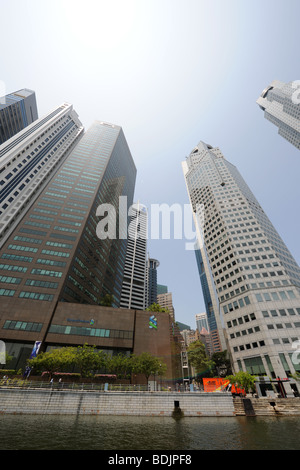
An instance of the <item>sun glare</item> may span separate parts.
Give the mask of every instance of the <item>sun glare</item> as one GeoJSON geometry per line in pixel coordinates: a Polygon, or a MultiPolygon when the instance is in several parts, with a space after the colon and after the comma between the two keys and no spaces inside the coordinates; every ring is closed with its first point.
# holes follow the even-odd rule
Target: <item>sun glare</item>
{"type": "Polygon", "coordinates": [[[117,48],[129,40],[133,32],[136,8],[135,8],[136,2],[125,0],[87,0],[83,1],[75,0],[63,0],[64,13],[69,27],[78,40],[88,47],[106,50],[117,48]]]}

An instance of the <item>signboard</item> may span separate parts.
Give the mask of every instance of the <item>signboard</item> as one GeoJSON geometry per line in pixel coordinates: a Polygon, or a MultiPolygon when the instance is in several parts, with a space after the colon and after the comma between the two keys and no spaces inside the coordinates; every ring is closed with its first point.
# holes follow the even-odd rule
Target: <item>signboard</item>
{"type": "Polygon", "coordinates": [[[236,385],[231,385],[229,380],[224,379],[220,378],[203,378],[203,384],[205,393],[206,392],[216,392],[223,391],[228,387],[232,393],[241,394],[245,394],[244,390],[237,387],[234,386],[236,385]]]}

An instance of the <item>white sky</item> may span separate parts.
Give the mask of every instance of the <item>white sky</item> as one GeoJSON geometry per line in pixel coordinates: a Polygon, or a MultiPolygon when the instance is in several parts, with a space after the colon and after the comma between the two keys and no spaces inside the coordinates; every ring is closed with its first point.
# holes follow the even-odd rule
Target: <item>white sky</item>
{"type": "MultiPolygon", "coordinates": [[[[277,134],[277,129],[265,119],[256,102],[263,89],[274,79],[289,81],[300,79],[299,40],[300,4],[299,0],[149,0],[0,0],[0,82],[6,93],[25,87],[35,89],[40,117],[64,101],[72,103],[86,129],[96,119],[111,122],[122,126],[137,167],[137,177],[135,199],[148,206],[155,203],[188,204],[188,198],[180,164],[200,140],[220,148],[226,158],[238,168],[298,263],[300,258],[299,237],[299,181],[300,159],[299,151],[277,134]]],[[[168,286],[173,295],[176,319],[195,328],[195,314],[205,310],[194,253],[185,249],[185,240],[149,240],[149,254],[159,260],[158,282],[168,286]]]]}

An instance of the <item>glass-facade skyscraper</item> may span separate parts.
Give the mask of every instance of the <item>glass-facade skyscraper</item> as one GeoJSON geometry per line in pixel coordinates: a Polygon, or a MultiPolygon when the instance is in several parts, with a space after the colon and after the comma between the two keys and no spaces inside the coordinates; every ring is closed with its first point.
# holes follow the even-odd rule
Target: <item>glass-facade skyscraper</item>
{"type": "Polygon", "coordinates": [[[274,80],[262,93],[260,97],[258,98],[257,103],[264,112],[264,117],[278,127],[278,133],[292,144],[298,149],[300,149],[300,92],[298,87],[300,83],[297,81],[286,83],[276,80],[274,80]]]}
{"type": "MultiPolygon", "coordinates": [[[[114,298],[112,306],[119,307],[122,285],[127,241],[126,232],[122,237],[118,236],[119,225],[124,223],[127,230],[127,208],[132,204],[136,174],[136,169],[121,126],[96,121],[83,136],[76,146],[59,166],[7,239],[0,252],[0,274],[1,278],[0,303],[4,296],[25,299],[34,299],[54,303],[58,301],[98,305],[107,293],[114,298]],[[98,210],[104,203],[114,207],[116,214],[116,238],[98,238],[97,227],[106,212],[98,216],[98,210]],[[126,197],[126,206],[123,214],[119,210],[119,197],[126,197]]],[[[73,124],[71,120],[66,132],[71,132],[73,124]]],[[[64,129],[64,117],[60,126],[64,129]]],[[[26,149],[26,142],[22,143],[26,149]]]]}
{"type": "MultiPolygon", "coordinates": [[[[195,245],[195,252],[198,269],[204,302],[205,304],[207,318],[206,319],[208,324],[206,328],[210,335],[211,344],[211,348],[212,352],[220,352],[222,349],[221,342],[219,334],[219,329],[217,325],[217,314],[214,312],[219,312],[219,303],[212,280],[209,287],[209,280],[207,276],[209,273],[208,269],[205,270],[203,258],[198,241],[195,245]],[[212,296],[211,291],[213,291],[213,299],[212,296]]],[[[223,336],[221,333],[221,337],[223,340],[223,336]]]]}
{"type": "Polygon", "coordinates": [[[0,212],[1,216],[0,227],[0,249],[35,200],[51,179],[59,167],[82,137],[84,129],[72,105],[64,103],[26,127],[0,146],[0,212]]]}
{"type": "Polygon", "coordinates": [[[35,92],[28,89],[22,89],[0,98],[0,145],[12,137],[33,122],[38,119],[38,113],[35,92]]]}
{"type": "Polygon", "coordinates": [[[235,166],[226,160],[220,150],[204,143],[200,142],[192,151],[182,165],[191,205],[194,213],[203,264],[207,279],[213,282],[208,284],[213,303],[216,294],[219,305],[214,311],[221,341],[224,335],[223,348],[229,350],[234,371],[244,370],[256,375],[267,375],[271,377],[285,377],[300,368],[293,359],[294,347],[300,339],[300,268],[235,166]]]}

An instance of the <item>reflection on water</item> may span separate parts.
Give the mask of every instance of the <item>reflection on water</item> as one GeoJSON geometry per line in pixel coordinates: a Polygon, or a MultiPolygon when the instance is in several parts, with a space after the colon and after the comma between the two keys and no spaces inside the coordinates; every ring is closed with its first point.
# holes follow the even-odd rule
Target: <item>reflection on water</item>
{"type": "Polygon", "coordinates": [[[300,417],[237,417],[233,418],[219,417],[184,418],[179,420],[165,417],[95,416],[4,415],[0,416],[0,450],[7,450],[180,450],[300,450],[300,417]]]}

